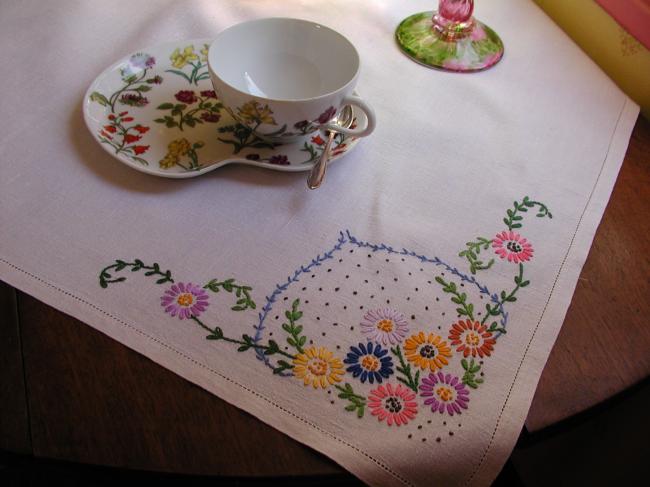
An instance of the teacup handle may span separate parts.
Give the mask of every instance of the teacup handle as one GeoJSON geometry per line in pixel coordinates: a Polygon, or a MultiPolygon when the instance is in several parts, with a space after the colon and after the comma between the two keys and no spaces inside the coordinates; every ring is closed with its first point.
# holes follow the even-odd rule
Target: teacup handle
{"type": "Polygon", "coordinates": [[[329,123],[323,126],[324,129],[331,130],[347,135],[357,137],[364,137],[369,135],[374,131],[376,124],[376,119],[374,110],[368,103],[358,96],[348,95],[342,101],[341,106],[352,105],[359,108],[364,111],[367,119],[366,127],[362,128],[356,128],[352,129],[343,127],[333,123],[329,123]]]}

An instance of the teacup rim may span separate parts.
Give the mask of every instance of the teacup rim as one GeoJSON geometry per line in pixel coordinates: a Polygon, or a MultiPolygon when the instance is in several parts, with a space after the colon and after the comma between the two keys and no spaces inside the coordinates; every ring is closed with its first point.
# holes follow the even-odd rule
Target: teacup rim
{"type": "Polygon", "coordinates": [[[208,49],[207,63],[210,74],[216,77],[222,83],[238,93],[256,99],[263,101],[279,103],[290,103],[313,102],[325,99],[345,90],[358,78],[361,67],[361,58],[358,51],[352,42],[345,36],[336,30],[328,26],[318,22],[299,18],[277,16],[279,17],[265,17],[237,23],[230,26],[220,31],[212,40],[208,49]],[[295,22],[299,22],[318,26],[326,29],[343,38],[352,49],[356,57],[357,65],[354,74],[345,84],[334,90],[314,97],[289,99],[291,98],[275,98],[256,95],[251,94],[236,87],[219,76],[213,68],[213,63],[210,62],[212,49],[219,36],[232,29],[247,24],[270,21],[271,20],[283,20],[295,22]]]}

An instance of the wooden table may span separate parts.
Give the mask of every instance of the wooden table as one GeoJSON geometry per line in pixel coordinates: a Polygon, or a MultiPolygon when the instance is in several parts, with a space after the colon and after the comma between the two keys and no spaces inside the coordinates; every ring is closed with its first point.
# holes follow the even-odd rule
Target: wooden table
{"type": "MultiPolygon", "coordinates": [[[[80,322],[4,284],[0,288],[0,308],[3,318],[0,334],[0,449],[29,453],[36,456],[105,465],[183,473],[246,476],[312,475],[343,474],[342,469],[326,458],[80,322]]],[[[650,121],[638,119],[621,173],[577,286],[570,309],[540,381],[525,427],[532,432],[561,421],[609,398],[649,375],[650,365],[650,251],[650,121]]]]}

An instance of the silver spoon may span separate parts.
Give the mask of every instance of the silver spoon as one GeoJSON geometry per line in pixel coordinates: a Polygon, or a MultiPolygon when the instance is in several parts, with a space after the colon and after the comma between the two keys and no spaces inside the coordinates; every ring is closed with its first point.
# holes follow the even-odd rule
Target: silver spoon
{"type": "MultiPolygon", "coordinates": [[[[307,182],[309,189],[317,189],[321,185],[324,178],[332,143],[337,131],[333,130],[328,130],[329,133],[327,142],[319,160],[312,169],[308,177],[307,182]]],[[[332,122],[337,125],[344,128],[348,128],[352,125],[353,119],[353,111],[350,105],[346,105],[332,122]]]]}

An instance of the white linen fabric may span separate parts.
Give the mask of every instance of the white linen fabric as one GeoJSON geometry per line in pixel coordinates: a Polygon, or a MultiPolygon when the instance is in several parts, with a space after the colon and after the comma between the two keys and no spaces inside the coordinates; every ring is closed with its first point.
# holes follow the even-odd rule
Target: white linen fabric
{"type": "Polygon", "coordinates": [[[638,109],[532,2],[521,0],[477,1],[475,15],[502,35],[506,57],[493,69],[468,76],[432,71],[408,60],[394,43],[394,28],[409,14],[433,8],[434,0],[401,2],[387,0],[307,2],[199,1],[183,2],[15,1],[0,4],[0,56],[6,71],[0,82],[0,278],[86,323],[331,458],[372,485],[488,485],[498,473],[518,437],[541,372],[565,316],[575,285],[620,167],[638,109]],[[329,171],[325,185],[315,193],[306,190],[305,175],[231,166],[191,180],[166,180],[138,173],[107,155],[83,126],[82,95],[95,77],[118,58],[171,40],[210,37],[234,23],[267,16],[301,17],[328,25],[348,37],[358,48],[363,64],[357,90],[377,109],[377,131],[329,171]],[[469,269],[471,260],[480,260],[486,269],[469,269]],[[187,320],[172,312],[189,309],[187,320]]]}

